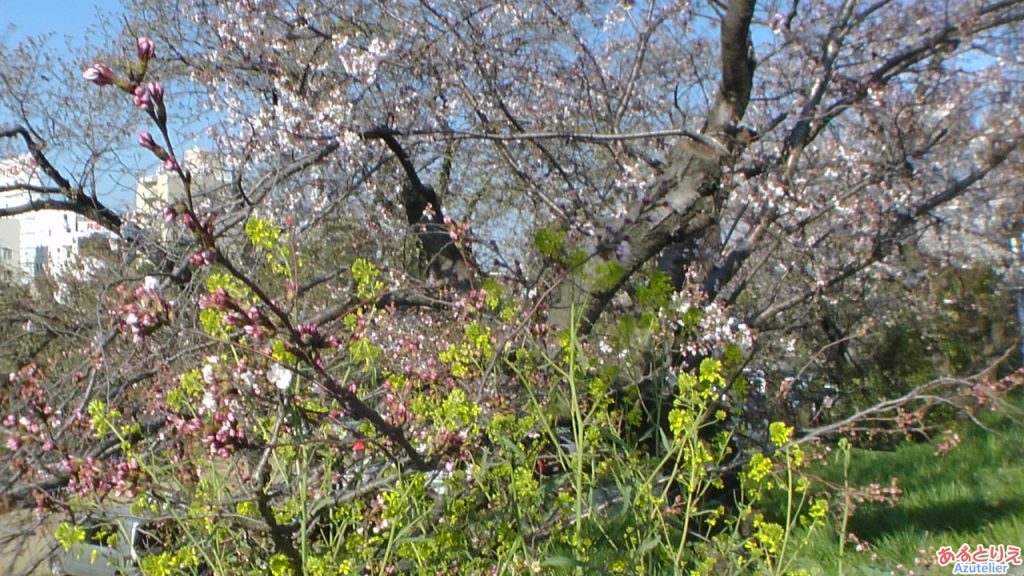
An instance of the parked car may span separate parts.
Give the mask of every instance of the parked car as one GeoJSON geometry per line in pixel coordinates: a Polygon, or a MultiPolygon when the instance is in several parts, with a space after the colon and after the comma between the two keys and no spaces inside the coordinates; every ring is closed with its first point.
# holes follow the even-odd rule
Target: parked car
{"type": "Polygon", "coordinates": [[[122,515],[114,513],[90,518],[84,523],[85,537],[83,542],[76,543],[66,550],[62,546],[50,557],[49,564],[51,573],[55,576],[130,576],[139,574],[138,563],[140,557],[148,552],[156,552],[163,544],[145,520],[126,513],[122,515]]]}

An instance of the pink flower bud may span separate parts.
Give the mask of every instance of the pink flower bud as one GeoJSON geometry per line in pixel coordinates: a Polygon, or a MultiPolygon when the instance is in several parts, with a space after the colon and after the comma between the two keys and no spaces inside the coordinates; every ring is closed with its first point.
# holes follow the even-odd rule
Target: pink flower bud
{"type": "Polygon", "coordinates": [[[177,170],[179,166],[177,160],[172,156],[168,156],[163,163],[163,168],[168,171],[173,171],[177,170]]]}
{"type": "Polygon", "coordinates": [[[170,205],[165,207],[163,211],[163,215],[165,222],[169,224],[176,220],[178,216],[178,211],[174,206],[170,205]]]}
{"type": "Polygon", "coordinates": [[[161,83],[158,81],[153,81],[148,83],[146,90],[152,101],[158,104],[162,104],[164,99],[164,90],[161,83]]]}
{"type": "Polygon", "coordinates": [[[212,264],[214,261],[214,256],[212,252],[208,250],[203,250],[193,254],[190,258],[190,263],[194,266],[203,266],[212,264]]]}
{"type": "Polygon", "coordinates": [[[137,53],[139,60],[145,62],[149,60],[154,56],[155,48],[154,42],[150,38],[144,37],[138,37],[136,43],[137,53]]]}
{"type": "Polygon", "coordinates": [[[145,88],[141,86],[135,86],[133,93],[133,100],[135,105],[141,109],[148,110],[152,107],[152,101],[151,96],[145,88]]]}
{"type": "Polygon", "coordinates": [[[157,145],[152,135],[147,131],[140,131],[138,135],[138,143],[144,148],[150,150],[154,150],[157,146],[157,145]]]}
{"type": "Polygon", "coordinates": [[[108,85],[113,83],[115,76],[113,71],[106,64],[98,63],[93,65],[82,73],[84,79],[97,85],[108,85]]]}

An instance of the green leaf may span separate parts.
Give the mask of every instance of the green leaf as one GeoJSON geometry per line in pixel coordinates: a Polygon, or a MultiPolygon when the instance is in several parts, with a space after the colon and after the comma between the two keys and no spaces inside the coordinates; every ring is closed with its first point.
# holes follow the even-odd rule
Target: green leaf
{"type": "Polygon", "coordinates": [[[534,242],[541,254],[547,257],[558,261],[564,250],[564,242],[566,234],[564,231],[554,230],[546,228],[542,228],[535,233],[534,242]]]}
{"type": "Polygon", "coordinates": [[[594,270],[595,278],[594,288],[599,291],[605,291],[610,290],[617,286],[626,273],[624,267],[619,263],[615,261],[606,261],[597,265],[594,270]]]}
{"type": "Polygon", "coordinates": [[[637,554],[644,554],[648,552],[658,546],[661,542],[660,538],[653,536],[640,545],[640,546],[637,550],[637,554]]]}
{"type": "Polygon", "coordinates": [[[667,305],[671,298],[673,292],[673,288],[670,277],[663,272],[657,270],[651,273],[647,286],[640,286],[636,292],[637,303],[640,307],[654,309],[667,305]]]}

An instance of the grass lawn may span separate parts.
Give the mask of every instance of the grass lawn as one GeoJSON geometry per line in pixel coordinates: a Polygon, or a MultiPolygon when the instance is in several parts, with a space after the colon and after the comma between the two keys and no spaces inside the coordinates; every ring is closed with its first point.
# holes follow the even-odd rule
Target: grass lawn
{"type": "MultiPolygon", "coordinates": [[[[935,550],[943,546],[1007,544],[1024,547],[1024,411],[1019,397],[1014,404],[998,412],[987,412],[980,417],[989,431],[966,422],[960,429],[961,445],[942,457],[934,455],[937,441],[902,445],[894,453],[852,449],[847,480],[850,486],[863,487],[875,482],[886,488],[894,476],[902,492],[897,505],[867,503],[859,505],[847,524],[847,531],[869,546],[858,552],[855,544],[848,544],[842,559],[842,573],[850,575],[903,574],[951,574],[952,566],[939,567],[935,562],[935,550]]],[[[840,574],[838,519],[811,534],[793,567],[805,569],[813,574],[840,574]]],[[[834,450],[825,464],[812,468],[811,472],[833,483],[844,484],[842,455],[834,450]]],[[[842,499],[832,499],[831,508],[835,513],[841,509],[842,499]]],[[[1024,572],[1019,566],[1011,575],[1024,572]]]]}

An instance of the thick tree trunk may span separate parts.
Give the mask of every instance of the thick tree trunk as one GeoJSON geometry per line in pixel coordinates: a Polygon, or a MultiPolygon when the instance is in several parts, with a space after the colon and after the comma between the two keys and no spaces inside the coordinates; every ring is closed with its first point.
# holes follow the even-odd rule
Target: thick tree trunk
{"type": "Polygon", "coordinates": [[[363,138],[383,140],[401,164],[408,178],[408,183],[402,188],[402,201],[409,225],[413,227],[420,244],[421,258],[425,269],[434,279],[446,281],[460,289],[467,289],[472,285],[477,275],[477,269],[467,248],[459,247],[449,234],[440,199],[433,187],[422,182],[410,158],[397,140],[398,132],[388,127],[378,127],[363,132],[363,138]]]}
{"type": "Polygon", "coordinates": [[[635,272],[666,251],[660,266],[674,278],[680,279],[695,260],[717,256],[717,233],[721,207],[724,201],[720,184],[723,163],[735,152],[735,134],[749,102],[755,65],[749,33],[755,0],[732,0],[723,18],[721,40],[721,78],[719,91],[701,136],[681,139],[673,146],[665,163],[666,169],[656,182],[647,198],[630,209],[631,219],[615,234],[630,247],[625,255],[616,256],[615,250],[601,250],[565,284],[550,317],[552,324],[563,328],[571,320],[569,311],[576,308],[582,310],[580,330],[586,332],[595,324],[613,298],[635,272]]]}

